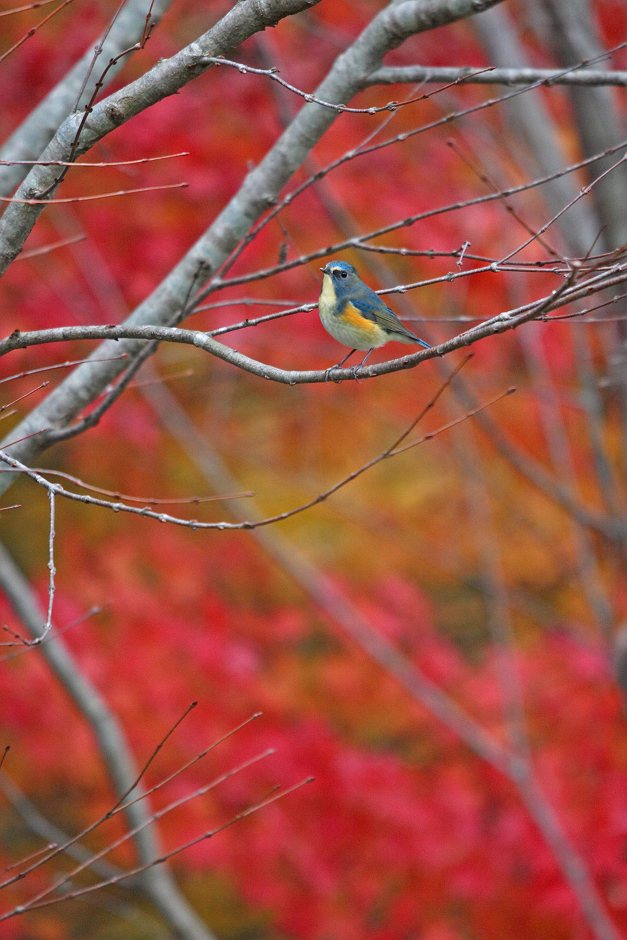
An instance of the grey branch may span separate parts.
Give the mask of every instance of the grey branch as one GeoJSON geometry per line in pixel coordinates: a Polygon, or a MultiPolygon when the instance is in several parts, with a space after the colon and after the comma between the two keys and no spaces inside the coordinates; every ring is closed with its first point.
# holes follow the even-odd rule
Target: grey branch
{"type": "Polygon", "coordinates": [[[623,698],[623,710],[627,717],[627,624],[622,624],[615,636],[613,655],[613,662],[616,679],[617,684],[621,690],[623,698]]]}
{"type": "MultiPolygon", "coordinates": [[[[194,283],[201,264],[214,272],[236,247],[267,208],[275,202],[280,191],[338,115],[333,111],[311,103],[305,105],[260,163],[247,176],[240,189],[211,226],[159,286],[127,319],[128,326],[171,324],[184,307],[190,284],[194,283]]],[[[238,3],[198,42],[160,64],[143,77],[94,107],[88,123],[87,146],[154,101],[177,90],[186,81],[203,70],[206,57],[224,54],[245,38],[274,21],[312,5],[312,0],[265,0],[265,4],[238,3]],[[259,18],[262,9],[267,19],[259,18]]],[[[339,56],[316,91],[316,97],[339,104],[350,100],[368,81],[370,74],[380,66],[384,55],[414,33],[449,23],[497,5],[501,0],[411,0],[386,7],[367,26],[352,46],[339,56]]],[[[63,428],[125,368],[118,362],[94,362],[119,350],[107,343],[93,353],[92,360],[79,367],[13,431],[13,439],[25,439],[11,453],[28,464],[46,447],[45,438],[37,433],[44,428],[63,428]]],[[[11,206],[6,210],[15,224],[0,226],[9,241],[5,244],[6,262],[17,255],[43,207],[39,206],[11,206]]],[[[71,151],[73,125],[71,119],[59,132],[46,156],[53,159],[65,159],[71,151]]],[[[40,167],[34,169],[37,192],[53,181],[40,167]]],[[[7,477],[0,482],[0,492],[10,484],[7,477]]],[[[28,176],[23,189],[33,195],[28,176]]],[[[128,345],[131,356],[139,347],[128,345]]]]}
{"type": "MultiPolygon", "coordinates": [[[[106,340],[117,343],[126,352],[128,341],[169,342],[193,346],[258,377],[289,385],[329,382],[329,370],[286,370],[254,359],[216,340],[207,332],[166,326],[136,325],[129,319],[125,325],[86,325],[52,328],[28,332],[15,331],[0,341],[0,357],[15,350],[57,342],[84,340],[106,340]]],[[[577,283],[573,272],[570,283],[565,282],[550,294],[511,310],[505,311],[479,324],[436,346],[392,360],[360,368],[358,377],[366,379],[413,367],[426,360],[469,346],[485,337],[506,332],[561,306],[627,281],[627,264],[616,264],[609,270],[593,274],[577,283]]],[[[355,379],[354,369],[333,369],[333,381],[355,379]]],[[[41,424],[35,430],[44,438],[49,425],[41,424]]],[[[13,430],[11,437],[15,440],[24,432],[13,430]]],[[[12,452],[16,457],[21,445],[13,445],[12,452]]],[[[118,365],[119,357],[111,363],[118,365]]]]}
{"type": "MultiPolygon", "coordinates": [[[[128,4],[123,5],[107,33],[98,40],[40,103],[35,108],[0,149],[0,160],[35,160],[48,144],[62,122],[74,110],[83,107],[89,99],[102,67],[140,39],[145,25],[148,5],[145,0],[128,0],[128,4]],[[98,49],[99,53],[93,70],[95,53],[98,49]],[[88,81],[91,72],[92,82],[88,81]]],[[[21,181],[28,170],[25,166],[16,165],[0,169],[0,195],[8,196],[21,181]]],[[[151,8],[151,21],[158,21],[170,4],[171,0],[156,0],[151,8]]],[[[124,57],[108,70],[104,84],[110,83],[126,62],[124,57]]]]}
{"type": "MultiPolygon", "coordinates": [[[[61,638],[50,634],[37,650],[92,729],[115,792],[119,796],[126,793],[137,779],[138,771],[121,725],[98,691],[81,671],[73,656],[61,638]]],[[[139,874],[137,881],[167,922],[174,935],[182,940],[215,940],[214,934],[205,927],[180,893],[167,867],[158,865],[139,874]]],[[[0,585],[15,612],[34,640],[40,639],[45,617],[23,575],[5,548],[0,543],[0,585]]],[[[161,850],[148,806],[142,800],[130,803],[125,812],[129,828],[138,830],[134,838],[136,851],[142,863],[148,865],[161,855],[161,850]]],[[[142,788],[140,783],[133,791],[134,795],[140,795],[142,788]]]]}
{"type": "MultiPolygon", "coordinates": [[[[39,838],[52,844],[61,845],[71,842],[63,852],[70,857],[80,862],[88,862],[91,869],[102,879],[114,877],[121,873],[121,869],[105,860],[100,859],[92,863],[90,861],[93,853],[78,842],[73,842],[66,832],[50,821],[41,813],[37,807],[15,784],[12,780],[3,773],[0,777],[0,788],[7,799],[15,810],[21,817],[30,831],[39,838]]],[[[132,881],[123,886],[132,889],[137,889],[137,883],[132,881]]]]}
{"type": "MultiPolygon", "coordinates": [[[[275,24],[282,18],[311,6],[319,0],[265,0],[265,3],[239,3],[206,33],[171,57],[160,61],[142,76],[94,106],[86,120],[82,112],[74,112],[64,121],[41,156],[42,161],[57,161],[74,160],[114,130],[163,99],[172,95],[211,66],[210,58],[223,54],[258,31],[275,24]]],[[[0,221],[0,275],[17,256],[46,204],[30,205],[16,202],[9,204],[0,221]]],[[[18,200],[38,199],[53,193],[60,177],[55,167],[37,164],[29,173],[15,195],[18,200]]]]}
{"type": "Polygon", "coordinates": [[[596,69],[584,69],[565,73],[563,69],[547,69],[523,67],[491,68],[481,71],[476,67],[467,66],[455,67],[429,67],[417,66],[384,66],[371,73],[369,84],[444,83],[521,85],[539,83],[548,85],[607,86],[627,86],[627,71],[616,71],[596,69]]]}

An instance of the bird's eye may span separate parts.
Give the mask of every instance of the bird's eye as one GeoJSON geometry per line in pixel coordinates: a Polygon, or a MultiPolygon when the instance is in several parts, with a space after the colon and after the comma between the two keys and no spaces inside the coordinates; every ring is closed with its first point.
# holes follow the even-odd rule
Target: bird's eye
{"type": "Polygon", "coordinates": [[[342,270],[339,272],[341,277],[345,279],[347,276],[347,272],[343,270],[342,270]]]}

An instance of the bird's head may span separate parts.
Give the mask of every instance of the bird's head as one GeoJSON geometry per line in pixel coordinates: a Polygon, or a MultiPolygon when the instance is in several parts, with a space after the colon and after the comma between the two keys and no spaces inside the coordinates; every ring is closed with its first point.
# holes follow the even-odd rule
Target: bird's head
{"type": "Polygon", "coordinates": [[[343,293],[358,282],[359,278],[355,268],[350,264],[346,262],[333,260],[328,262],[321,270],[324,274],[330,278],[334,288],[338,293],[343,293]]]}

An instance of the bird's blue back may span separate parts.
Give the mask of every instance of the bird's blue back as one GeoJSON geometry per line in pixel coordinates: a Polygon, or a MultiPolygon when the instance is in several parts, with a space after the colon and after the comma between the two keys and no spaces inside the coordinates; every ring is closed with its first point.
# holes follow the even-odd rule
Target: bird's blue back
{"type": "MultiPolygon", "coordinates": [[[[341,309],[348,300],[363,313],[365,317],[374,321],[377,313],[385,309],[395,320],[399,319],[394,313],[381,299],[378,294],[360,279],[354,267],[346,262],[337,262],[335,266],[344,268],[349,276],[346,280],[338,279],[334,281],[334,286],[338,303],[341,309]]],[[[403,326],[399,320],[399,325],[403,326]]]]}

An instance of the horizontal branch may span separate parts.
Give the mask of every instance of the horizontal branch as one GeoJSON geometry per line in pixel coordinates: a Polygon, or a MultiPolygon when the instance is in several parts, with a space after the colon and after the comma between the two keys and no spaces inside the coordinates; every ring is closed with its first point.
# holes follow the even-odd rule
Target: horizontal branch
{"type": "MultiPolygon", "coordinates": [[[[323,383],[329,380],[329,370],[287,370],[261,362],[218,342],[205,332],[172,327],[122,325],[108,325],[69,326],[26,332],[16,331],[0,343],[0,355],[19,349],[51,343],[84,340],[140,340],[166,342],[193,346],[258,377],[288,385],[323,383]]],[[[369,378],[415,366],[422,361],[467,345],[462,336],[415,354],[360,369],[359,378],[369,378]]],[[[355,370],[348,368],[333,370],[333,382],[355,379],[355,370]]]]}
{"type": "MultiPolygon", "coordinates": [[[[203,522],[196,519],[185,519],[152,509],[149,505],[141,507],[130,505],[120,499],[115,502],[86,494],[77,493],[47,479],[46,474],[54,471],[40,471],[28,467],[0,450],[0,462],[25,475],[47,491],[52,506],[57,495],[76,502],[151,519],[188,528],[192,530],[253,530],[283,521],[317,506],[372,468],[385,460],[395,457],[428,441],[468,420],[514,392],[515,388],[511,387],[421,437],[407,442],[408,437],[447,388],[454,377],[472,356],[468,355],[451,374],[428,403],[396,440],[382,451],[328,488],[320,492],[304,503],[271,516],[234,521],[203,522]]],[[[41,643],[46,641],[47,629],[41,633],[41,643]]],[[[53,532],[54,519],[51,515],[50,531],[53,532]]],[[[40,645],[38,637],[31,645],[40,645]]],[[[79,485],[86,486],[80,480],[79,485]]]]}
{"type": "Polygon", "coordinates": [[[443,83],[522,85],[532,83],[539,83],[544,85],[613,86],[627,86],[627,71],[614,71],[598,69],[591,69],[567,72],[563,70],[521,67],[505,68],[494,68],[478,71],[477,67],[470,66],[452,67],[429,67],[417,66],[384,66],[372,73],[368,84],[443,83]]]}
{"type": "Polygon", "coordinates": [[[0,166],[24,166],[28,167],[37,166],[75,167],[86,168],[99,168],[124,167],[149,163],[170,159],[183,157],[191,155],[189,151],[182,151],[175,153],[124,160],[92,162],[86,161],[80,161],[82,162],[57,160],[53,161],[29,160],[6,160],[0,159],[0,166]]]}
{"type": "Polygon", "coordinates": [[[17,197],[6,197],[0,196],[0,202],[13,203],[17,203],[30,206],[54,204],[60,204],[73,203],[98,200],[149,192],[185,188],[189,185],[185,182],[170,184],[164,184],[103,193],[78,196],[55,198],[49,198],[41,199],[37,198],[21,199],[17,197]]]}
{"type": "MultiPolygon", "coordinates": [[[[15,331],[0,341],[0,356],[16,350],[49,343],[84,340],[141,340],[173,343],[193,346],[258,377],[288,385],[323,383],[329,381],[329,370],[286,370],[254,359],[219,342],[206,332],[173,327],[146,325],[134,325],[127,323],[120,325],[84,325],[60,327],[26,332],[15,331]]],[[[508,331],[553,309],[620,283],[627,281],[627,265],[616,265],[612,271],[594,274],[578,283],[563,284],[550,294],[533,302],[502,313],[438,345],[395,359],[359,368],[358,373],[352,368],[333,370],[333,382],[370,378],[415,367],[422,362],[471,345],[478,340],[508,331]]]]}

